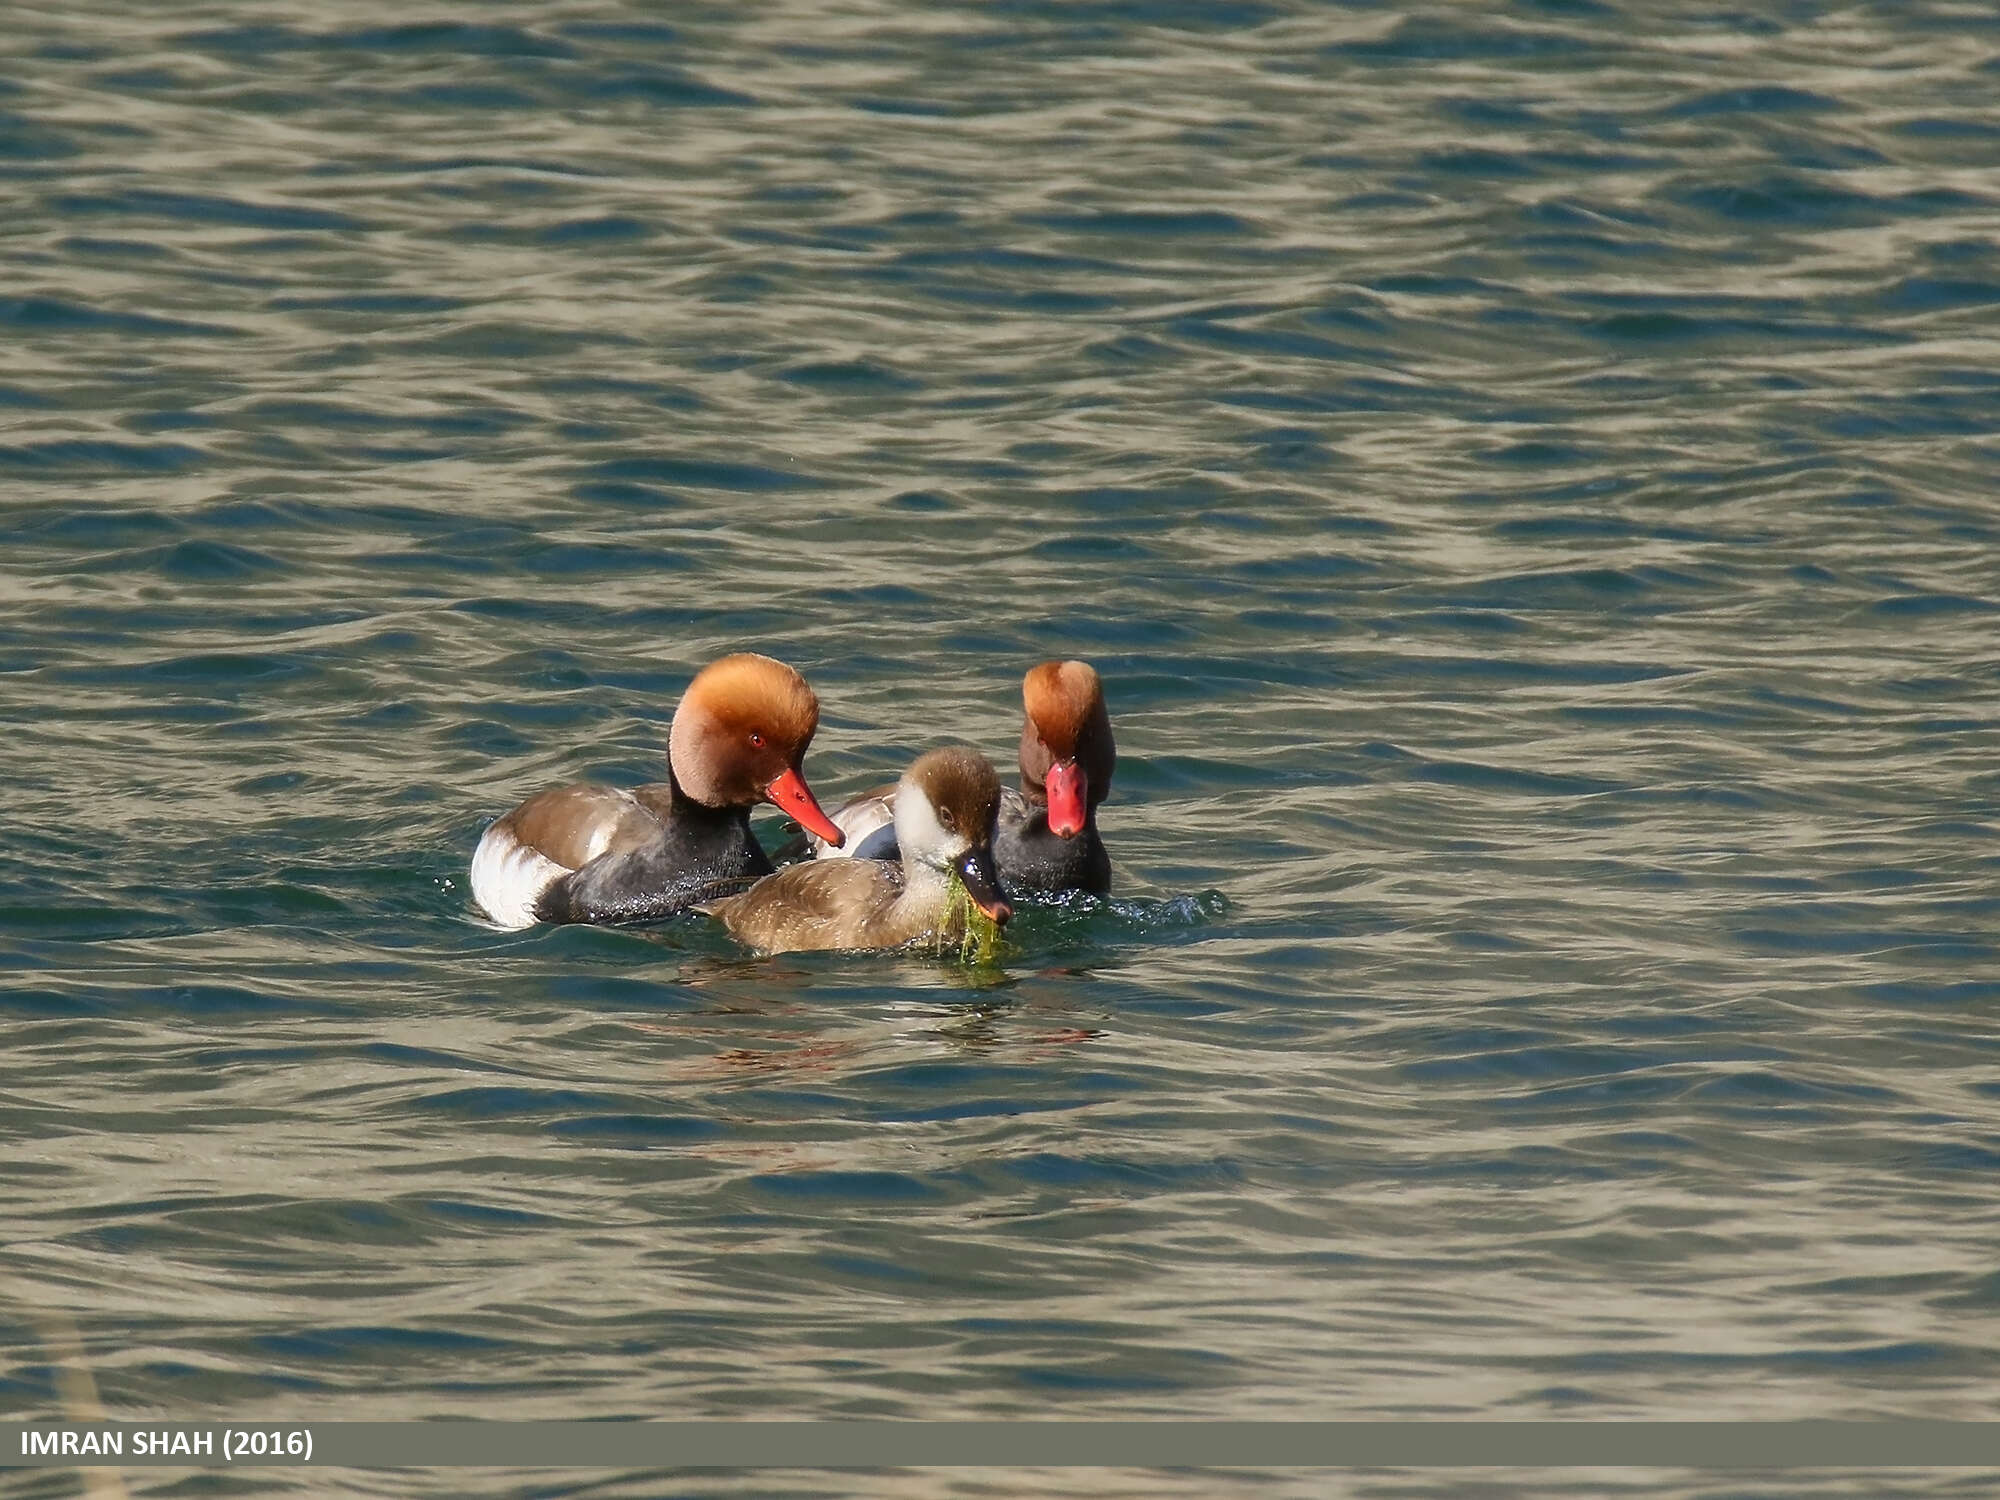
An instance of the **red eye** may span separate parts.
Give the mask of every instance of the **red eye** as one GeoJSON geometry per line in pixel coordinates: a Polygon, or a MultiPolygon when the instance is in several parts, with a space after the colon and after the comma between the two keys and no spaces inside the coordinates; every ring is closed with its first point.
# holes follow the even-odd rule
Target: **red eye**
{"type": "Polygon", "coordinates": [[[761,733],[752,732],[749,737],[749,741],[752,747],[760,749],[765,747],[765,737],[761,733]]]}

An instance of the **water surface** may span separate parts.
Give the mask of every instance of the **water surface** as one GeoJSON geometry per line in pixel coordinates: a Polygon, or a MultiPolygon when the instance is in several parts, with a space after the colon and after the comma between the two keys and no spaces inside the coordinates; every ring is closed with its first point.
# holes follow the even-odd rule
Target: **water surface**
{"type": "MultiPolygon", "coordinates": [[[[1934,4],[1379,6],[1173,3],[780,6],[157,7],[101,2],[19,15],[0,38],[0,172],[5,179],[0,551],[0,1189],[8,1203],[0,1410],[55,1415],[63,1327],[115,1416],[1743,1418],[2000,1416],[1998,835],[1999,28],[1989,8],[1934,4]],[[749,647],[799,665],[825,705],[808,770],[825,797],[862,789],[947,737],[1011,758],[1024,667],[1078,654],[1105,674],[1119,740],[1110,907],[1026,913],[997,972],[906,956],[749,958],[703,928],[494,932],[468,909],[464,868],[483,821],[555,780],[656,778],[674,700],[703,661],[749,647]]],[[[882,1493],[1327,1493],[1299,1476],[1043,1475],[873,1478],[882,1493]]],[[[346,1476],[372,1492],[660,1494],[666,1476],[346,1476]]],[[[1784,1493],[1935,1493],[1962,1478],[1802,1475],[1784,1493]]],[[[1356,1493],[1464,1492],[1444,1475],[1352,1478],[1356,1493]]],[[[839,1477],[774,1475],[744,1493],[844,1493],[839,1477]]],[[[1547,1474],[1526,1493],[1602,1493],[1609,1479],[1547,1474]]],[[[1742,1492],[1693,1473],[1653,1477],[1668,1493],[1742,1492]]]]}

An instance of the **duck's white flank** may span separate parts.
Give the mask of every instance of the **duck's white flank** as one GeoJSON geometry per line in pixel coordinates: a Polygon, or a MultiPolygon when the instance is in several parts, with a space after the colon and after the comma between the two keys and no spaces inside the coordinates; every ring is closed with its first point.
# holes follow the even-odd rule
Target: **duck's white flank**
{"type": "Polygon", "coordinates": [[[494,922],[505,928],[520,929],[536,924],[535,903],[542,893],[557,880],[570,873],[563,866],[516,840],[511,830],[496,822],[484,832],[473,858],[470,875],[473,898],[494,922]]]}

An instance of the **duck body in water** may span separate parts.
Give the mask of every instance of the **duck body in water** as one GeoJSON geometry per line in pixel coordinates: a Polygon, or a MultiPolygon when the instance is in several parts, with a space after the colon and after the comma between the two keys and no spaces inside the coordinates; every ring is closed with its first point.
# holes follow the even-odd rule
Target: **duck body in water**
{"type": "Polygon", "coordinates": [[[993,871],[992,841],[1001,801],[1000,782],[990,763],[975,750],[953,746],[926,752],[901,778],[890,795],[898,853],[894,861],[869,858],[805,861],[766,877],[743,894],[705,903],[702,908],[720,920],[742,942],[765,953],[829,949],[887,949],[924,939],[955,944],[965,939],[965,909],[954,901],[954,884],[969,902],[998,925],[1012,916],[993,871]]]}
{"type": "Polygon", "coordinates": [[[531,797],[485,829],[471,864],[472,893],[482,910],[502,927],[523,928],[538,922],[633,923],[674,915],[706,896],[770,872],[773,866],[751,831],[748,811],[760,802],[771,802],[815,835],[838,842],[844,835],[824,814],[802,776],[802,758],[818,725],[818,701],[799,673],[772,658],[746,653],[724,657],[698,673],[684,694],[670,727],[668,780],[628,790],[587,783],[551,788],[531,797]]]}

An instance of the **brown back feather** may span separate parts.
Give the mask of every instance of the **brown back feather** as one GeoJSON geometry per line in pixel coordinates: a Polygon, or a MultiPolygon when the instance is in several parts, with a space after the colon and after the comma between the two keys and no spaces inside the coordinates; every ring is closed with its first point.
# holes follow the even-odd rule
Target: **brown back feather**
{"type": "Polygon", "coordinates": [[[624,792],[593,784],[574,784],[545,790],[532,796],[494,825],[566,869],[574,870],[604,852],[629,852],[658,835],[659,821],[652,811],[624,792]]]}
{"type": "Polygon", "coordinates": [[[708,908],[741,942],[768,953],[807,949],[894,946],[917,932],[887,933],[883,921],[903,886],[901,866],[879,860],[812,860],[791,866],[762,879],[746,893],[709,904],[708,908]]]}

